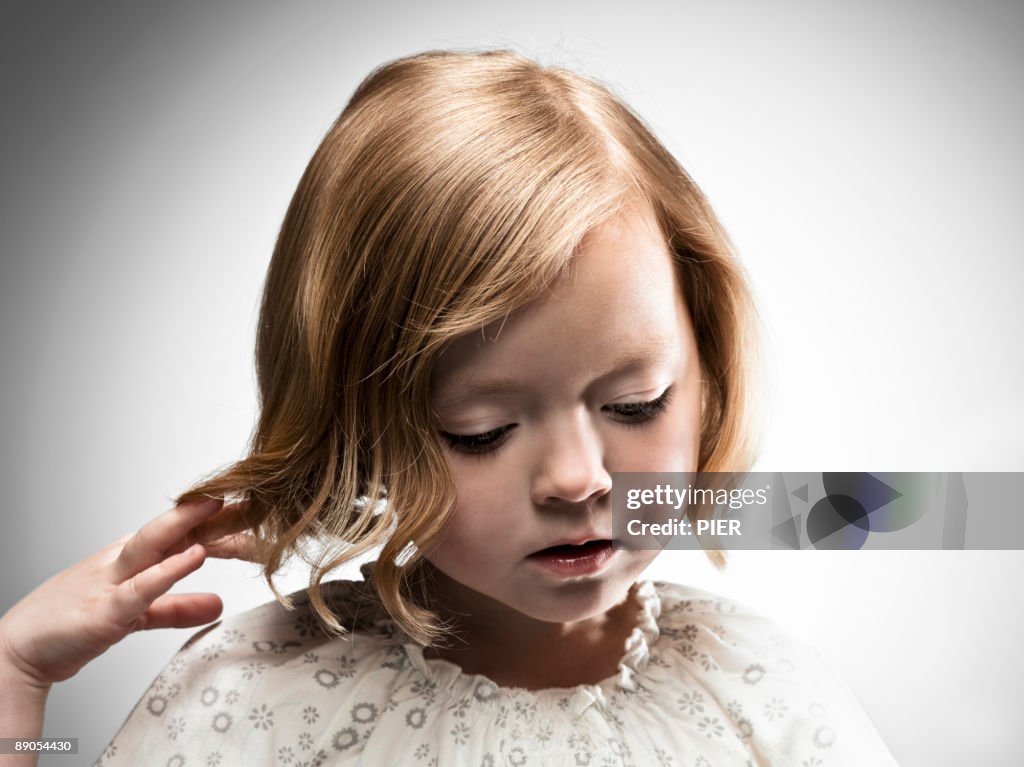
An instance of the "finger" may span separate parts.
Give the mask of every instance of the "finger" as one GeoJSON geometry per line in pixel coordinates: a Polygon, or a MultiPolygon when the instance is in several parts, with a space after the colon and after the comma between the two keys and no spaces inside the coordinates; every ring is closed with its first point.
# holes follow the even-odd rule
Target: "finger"
{"type": "Polygon", "coordinates": [[[110,563],[116,560],[127,543],[136,533],[136,531],[130,531],[119,537],[113,541],[101,550],[104,564],[110,563]]]}
{"type": "Polygon", "coordinates": [[[223,602],[217,594],[165,594],[154,601],[140,619],[138,630],[144,630],[164,628],[185,628],[205,624],[217,619],[223,611],[223,602]]]}
{"type": "Polygon", "coordinates": [[[205,520],[191,530],[181,539],[164,552],[167,556],[182,552],[194,543],[200,543],[209,549],[220,541],[234,534],[251,529],[246,517],[248,506],[244,501],[230,505],[225,506],[210,518],[205,520]]]}
{"type": "Polygon", "coordinates": [[[192,533],[195,542],[206,544],[212,544],[218,539],[252,529],[249,519],[250,506],[247,502],[243,501],[224,506],[217,514],[197,525],[192,533]]]}
{"type": "Polygon", "coordinates": [[[221,539],[206,546],[208,556],[217,558],[226,559],[232,558],[252,562],[261,562],[256,540],[251,534],[239,533],[221,539]]]}
{"type": "Polygon", "coordinates": [[[114,612],[112,620],[121,625],[132,624],[161,596],[165,594],[174,584],[201,566],[205,558],[204,548],[198,543],[183,552],[168,558],[134,575],[118,585],[113,592],[112,608],[114,612]]]}
{"type": "Polygon", "coordinates": [[[222,499],[209,499],[203,502],[183,504],[161,514],[141,528],[125,545],[115,563],[115,579],[120,582],[143,571],[164,559],[176,544],[185,539],[189,530],[213,514],[221,507],[222,499]]]}

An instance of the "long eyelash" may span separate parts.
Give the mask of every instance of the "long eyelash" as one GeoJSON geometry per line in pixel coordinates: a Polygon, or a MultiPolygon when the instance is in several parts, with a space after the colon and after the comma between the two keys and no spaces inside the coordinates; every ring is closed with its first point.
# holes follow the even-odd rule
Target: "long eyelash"
{"type": "MultiPolygon", "coordinates": [[[[439,432],[452,449],[464,454],[483,459],[494,454],[504,441],[503,437],[515,427],[512,425],[495,429],[487,432],[475,435],[456,435],[445,432],[439,432]]],[[[665,410],[671,401],[672,388],[671,386],[656,400],[613,406],[615,414],[632,419],[618,422],[627,427],[637,427],[652,420],[665,410]],[[632,408],[631,412],[624,413],[614,408],[632,408]]]]}
{"type": "Polygon", "coordinates": [[[478,435],[456,435],[441,431],[442,436],[454,450],[480,458],[493,454],[502,441],[502,437],[511,427],[501,427],[478,435]]]}
{"type": "Polygon", "coordinates": [[[613,410],[619,415],[627,417],[632,420],[618,422],[628,426],[640,426],[656,417],[667,408],[672,398],[672,387],[669,387],[663,394],[656,399],[648,402],[628,403],[624,405],[614,406],[613,410]],[[631,407],[632,412],[624,413],[616,408],[631,407]]]}

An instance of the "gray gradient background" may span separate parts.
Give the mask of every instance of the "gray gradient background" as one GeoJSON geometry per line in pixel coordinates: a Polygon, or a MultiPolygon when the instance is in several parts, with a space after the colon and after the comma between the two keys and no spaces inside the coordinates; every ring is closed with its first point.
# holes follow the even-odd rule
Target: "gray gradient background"
{"type": "MultiPolygon", "coordinates": [[[[1022,186],[1022,10],[1019,3],[632,2],[597,11],[593,3],[492,5],[449,0],[432,3],[3,3],[0,7],[2,130],[0,319],[3,512],[1,610],[53,574],[156,515],[191,481],[241,454],[255,415],[252,345],[261,282],[287,201],[316,144],[362,77],[384,60],[428,48],[505,45],[601,77],[644,115],[706,191],[732,234],[751,276],[771,340],[772,419],[760,471],[999,471],[1024,469],[1022,379],[1022,186]]],[[[844,673],[902,765],[1020,764],[1022,749],[1015,735],[1024,668],[1019,594],[1024,555],[1018,552],[736,552],[726,574],[714,573],[698,553],[668,552],[647,572],[746,599],[822,649],[844,673]]],[[[133,635],[51,693],[45,735],[80,737],[81,756],[44,759],[43,764],[91,763],[189,630],[133,635]]],[[[177,589],[218,591],[229,614],[270,599],[249,564],[211,562],[177,589]]],[[[281,584],[300,589],[304,574],[292,571],[281,584]]]]}

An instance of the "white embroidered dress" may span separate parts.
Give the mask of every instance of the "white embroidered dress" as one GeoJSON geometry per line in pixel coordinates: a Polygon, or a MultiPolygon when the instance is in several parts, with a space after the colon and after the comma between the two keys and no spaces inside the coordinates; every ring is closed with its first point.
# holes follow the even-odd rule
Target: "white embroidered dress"
{"type": "Polygon", "coordinates": [[[363,565],[364,581],[335,581],[325,585],[323,594],[339,617],[351,616],[352,633],[333,639],[322,634],[304,591],[294,594],[297,610],[288,612],[275,601],[215,623],[192,636],[156,678],[97,761],[97,767],[148,765],[174,767],[365,765],[444,767],[555,766],[717,767],[779,765],[802,767],[887,767],[897,764],[850,690],[813,649],[783,633],[776,625],[723,597],[681,585],[647,580],[637,584],[641,608],[616,675],[600,683],[536,691],[499,687],[483,676],[465,674],[452,662],[424,657],[422,648],[400,631],[372,597],[372,565],[363,565]]]}

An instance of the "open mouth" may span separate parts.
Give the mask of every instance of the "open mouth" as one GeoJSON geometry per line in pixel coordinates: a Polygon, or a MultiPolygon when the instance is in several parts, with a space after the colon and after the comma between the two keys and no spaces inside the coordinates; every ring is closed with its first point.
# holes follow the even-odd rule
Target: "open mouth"
{"type": "Polygon", "coordinates": [[[580,545],[565,544],[546,548],[529,556],[534,557],[557,557],[572,558],[586,556],[597,553],[606,548],[611,546],[612,542],[606,539],[589,541],[580,545]]]}
{"type": "Polygon", "coordinates": [[[526,559],[545,574],[559,578],[591,576],[601,573],[616,554],[612,541],[608,539],[592,540],[580,545],[565,544],[549,547],[529,555],[526,559]]]}

